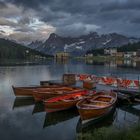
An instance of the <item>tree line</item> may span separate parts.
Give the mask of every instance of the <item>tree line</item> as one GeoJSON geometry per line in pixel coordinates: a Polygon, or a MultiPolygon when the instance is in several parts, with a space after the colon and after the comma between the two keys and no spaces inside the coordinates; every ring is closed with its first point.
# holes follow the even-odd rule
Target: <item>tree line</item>
{"type": "Polygon", "coordinates": [[[37,57],[49,57],[51,56],[42,53],[35,50],[33,50],[29,48],[14,42],[4,39],[0,39],[0,59],[29,59],[37,57]]]}
{"type": "MultiPolygon", "coordinates": [[[[120,47],[114,47],[112,48],[117,48],[117,51],[120,52],[129,52],[136,51],[140,49],[140,42],[136,42],[138,43],[132,43],[134,44],[130,43],[126,45],[124,45],[120,47]]],[[[100,55],[103,55],[104,53],[104,49],[106,48],[100,48],[98,49],[93,49],[86,52],[86,54],[100,55]]]]}

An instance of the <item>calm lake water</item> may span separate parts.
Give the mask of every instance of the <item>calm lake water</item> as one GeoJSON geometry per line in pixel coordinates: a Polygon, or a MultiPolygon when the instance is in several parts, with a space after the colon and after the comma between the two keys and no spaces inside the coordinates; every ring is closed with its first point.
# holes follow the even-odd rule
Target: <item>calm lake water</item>
{"type": "Polygon", "coordinates": [[[41,80],[50,80],[61,79],[63,73],[69,72],[72,73],[84,73],[100,75],[112,75],[126,77],[133,79],[137,79],[140,74],[139,69],[124,68],[120,68],[102,65],[87,64],[81,61],[74,61],[67,63],[60,63],[48,62],[43,65],[36,65],[14,66],[6,66],[0,67],[0,140],[14,140],[18,139],[23,140],[29,140],[33,139],[36,140],[40,139],[41,140],[45,139],[52,140],[58,139],[63,140],[74,140],[77,138],[76,135],[81,132],[84,133],[89,132],[95,128],[108,127],[113,125],[115,128],[121,129],[132,126],[136,124],[140,121],[140,105],[126,106],[116,108],[108,118],[106,118],[98,123],[93,122],[87,126],[81,126],[79,119],[79,114],[78,116],[77,110],[71,110],[54,113],[50,113],[48,114],[44,112],[41,104],[35,104],[31,98],[26,99],[24,98],[15,98],[11,86],[14,85],[38,85],[41,80]]]}

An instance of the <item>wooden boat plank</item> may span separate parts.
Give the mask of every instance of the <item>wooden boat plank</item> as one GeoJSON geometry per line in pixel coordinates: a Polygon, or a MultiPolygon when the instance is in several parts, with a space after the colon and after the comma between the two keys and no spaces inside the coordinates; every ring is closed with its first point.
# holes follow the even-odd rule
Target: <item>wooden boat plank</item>
{"type": "Polygon", "coordinates": [[[103,92],[101,93],[97,94],[99,93],[97,93],[90,98],[94,101],[92,102],[89,101],[90,97],[87,101],[87,99],[84,99],[78,102],[76,105],[78,109],[78,111],[82,120],[85,121],[83,120],[87,120],[100,117],[108,112],[110,112],[108,111],[112,109],[115,104],[117,100],[117,93],[112,92],[108,92],[108,93],[103,92]],[[98,100],[98,98],[103,98],[105,99],[110,98],[110,100],[108,100],[105,102],[101,100],[98,100]]]}
{"type": "MultiPolygon", "coordinates": [[[[57,111],[59,110],[63,110],[68,109],[72,107],[76,106],[76,104],[80,99],[77,98],[72,100],[73,99],[69,100],[70,98],[78,96],[85,97],[85,95],[89,94],[90,93],[86,90],[81,90],[83,91],[79,91],[71,94],[65,95],[60,96],[49,99],[44,101],[45,107],[46,112],[48,109],[52,109],[57,111]]],[[[94,91],[93,94],[95,93],[94,91]]]]}

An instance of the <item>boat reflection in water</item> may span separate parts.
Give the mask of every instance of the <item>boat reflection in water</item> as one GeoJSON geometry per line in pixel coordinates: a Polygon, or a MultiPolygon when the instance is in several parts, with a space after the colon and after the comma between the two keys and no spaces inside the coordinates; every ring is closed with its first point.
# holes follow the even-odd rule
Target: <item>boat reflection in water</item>
{"type": "Polygon", "coordinates": [[[85,63],[89,65],[104,65],[105,66],[114,68],[118,67],[125,68],[133,68],[140,69],[140,62],[138,61],[126,59],[122,60],[113,59],[115,60],[108,61],[102,60],[104,61],[99,61],[92,59],[86,59],[85,63]]]}
{"type": "Polygon", "coordinates": [[[123,106],[117,109],[117,115],[113,124],[113,125],[119,129],[128,128],[136,125],[140,123],[140,105],[136,104],[138,105],[131,105],[123,106]]]}
{"type": "Polygon", "coordinates": [[[56,112],[46,113],[44,124],[43,128],[48,127],[52,125],[56,125],[57,124],[73,118],[79,115],[77,109],[72,108],[72,109],[61,111],[56,112]]]}
{"type": "Polygon", "coordinates": [[[41,102],[37,103],[35,103],[34,108],[32,114],[43,112],[44,112],[44,104],[41,102]]]}
{"type": "Polygon", "coordinates": [[[33,98],[31,97],[16,97],[14,101],[13,108],[14,109],[19,107],[23,107],[33,105],[35,103],[33,98]]]}
{"type": "Polygon", "coordinates": [[[79,120],[76,127],[76,132],[79,133],[85,133],[89,132],[88,133],[92,131],[93,133],[94,129],[95,129],[103,127],[111,126],[115,119],[116,115],[116,109],[114,108],[110,113],[105,115],[105,116],[102,117],[88,122],[83,124],[81,118],[79,120]]]}
{"type": "Polygon", "coordinates": [[[97,120],[94,120],[84,124],[83,125],[81,120],[80,118],[77,124],[76,130],[77,134],[93,133],[95,129],[99,129],[103,127],[115,127],[115,128],[120,130],[121,129],[129,128],[138,124],[139,122],[140,124],[140,105],[136,105],[132,104],[134,105],[128,105],[120,107],[118,107],[115,109],[109,114],[104,117],[97,120]]]}

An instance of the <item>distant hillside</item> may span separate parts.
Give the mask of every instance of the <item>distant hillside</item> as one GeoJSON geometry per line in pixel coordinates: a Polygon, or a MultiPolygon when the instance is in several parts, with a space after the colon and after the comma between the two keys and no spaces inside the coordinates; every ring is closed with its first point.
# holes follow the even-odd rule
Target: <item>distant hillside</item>
{"type": "Polygon", "coordinates": [[[12,41],[0,38],[0,59],[29,59],[34,58],[45,57],[49,57],[49,55],[44,54],[35,50],[29,48],[19,44],[12,41]]]}
{"type": "MultiPolygon", "coordinates": [[[[140,49],[140,42],[136,42],[138,43],[130,43],[126,45],[124,45],[120,47],[117,48],[117,51],[120,52],[125,52],[130,51],[128,52],[133,51],[138,51],[136,50],[140,49]]],[[[88,50],[86,54],[100,55],[103,55],[104,53],[104,48],[100,49],[94,49],[89,51],[88,50]]]]}
{"type": "Polygon", "coordinates": [[[136,50],[140,49],[140,42],[138,42],[136,43],[130,44],[130,43],[126,45],[124,45],[116,50],[120,51],[119,52],[132,51],[138,51],[136,50]]]}
{"type": "Polygon", "coordinates": [[[33,42],[28,46],[30,47],[40,51],[44,53],[53,55],[58,52],[69,52],[71,55],[76,56],[84,55],[88,50],[90,50],[102,48],[121,47],[119,46],[125,45],[129,43],[134,43],[140,41],[140,39],[138,38],[132,38],[119,34],[115,33],[99,35],[98,33],[94,32],[87,35],[82,35],[78,37],[66,37],[60,36],[54,33],[52,33],[48,39],[44,42],[42,42],[42,43],[38,41],[33,42]]]}

